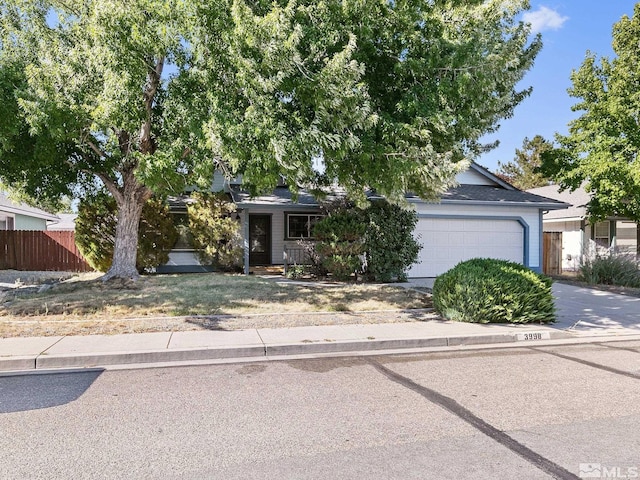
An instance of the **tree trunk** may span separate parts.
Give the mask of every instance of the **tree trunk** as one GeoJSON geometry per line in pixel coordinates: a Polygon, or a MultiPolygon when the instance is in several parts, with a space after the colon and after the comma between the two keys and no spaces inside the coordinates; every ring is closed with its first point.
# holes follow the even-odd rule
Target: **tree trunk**
{"type": "Polygon", "coordinates": [[[133,179],[129,182],[125,182],[122,194],[115,196],[118,211],[114,249],[112,264],[108,272],[101,278],[104,281],[114,278],[132,279],[137,280],[139,275],[136,265],[139,226],[142,210],[145,203],[151,196],[151,191],[147,188],[138,184],[137,180],[133,179]]]}

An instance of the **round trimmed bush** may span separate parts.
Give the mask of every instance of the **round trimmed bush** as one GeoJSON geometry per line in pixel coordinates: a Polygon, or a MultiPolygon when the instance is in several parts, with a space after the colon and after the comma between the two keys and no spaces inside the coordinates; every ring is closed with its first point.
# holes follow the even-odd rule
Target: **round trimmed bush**
{"type": "Polygon", "coordinates": [[[433,289],[433,301],[436,311],[446,319],[476,323],[549,323],[555,321],[555,310],[551,288],[552,280],[517,263],[494,259],[473,259],[458,264],[452,269],[436,278],[433,289]]]}

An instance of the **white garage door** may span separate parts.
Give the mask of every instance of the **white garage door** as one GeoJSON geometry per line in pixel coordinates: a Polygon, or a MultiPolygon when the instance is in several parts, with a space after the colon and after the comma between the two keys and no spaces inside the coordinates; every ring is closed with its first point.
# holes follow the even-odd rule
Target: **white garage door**
{"type": "Polygon", "coordinates": [[[419,255],[421,262],[414,265],[408,272],[409,277],[434,277],[445,272],[462,261],[477,257],[502,259],[523,263],[524,233],[524,228],[518,221],[512,220],[421,218],[418,222],[416,229],[417,240],[424,245],[419,255]]]}

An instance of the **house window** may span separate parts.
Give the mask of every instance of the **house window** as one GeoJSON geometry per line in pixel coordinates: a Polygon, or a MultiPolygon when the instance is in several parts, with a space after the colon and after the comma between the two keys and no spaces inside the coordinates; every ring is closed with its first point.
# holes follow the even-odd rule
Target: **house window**
{"type": "Polygon", "coordinates": [[[4,216],[0,216],[0,230],[14,230],[14,218],[11,216],[6,215],[4,216]]]}
{"type": "Polygon", "coordinates": [[[286,225],[287,226],[286,237],[290,239],[312,238],[313,226],[324,217],[322,215],[314,214],[288,214],[286,225]]]}
{"type": "Polygon", "coordinates": [[[599,222],[595,224],[594,229],[594,240],[597,245],[601,247],[608,248],[610,247],[610,222],[606,221],[607,222],[599,222]]]}

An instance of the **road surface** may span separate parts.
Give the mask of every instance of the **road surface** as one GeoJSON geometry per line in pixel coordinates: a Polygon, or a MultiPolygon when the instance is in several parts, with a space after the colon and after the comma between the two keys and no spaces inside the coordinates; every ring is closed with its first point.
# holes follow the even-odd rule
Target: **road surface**
{"type": "Polygon", "coordinates": [[[82,372],[0,377],[0,478],[7,479],[457,479],[640,478],[640,342],[621,341],[554,347],[510,348],[425,354],[336,358],[119,371],[88,370],[82,372]]]}

